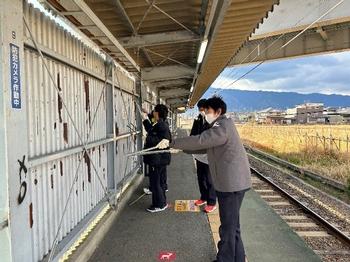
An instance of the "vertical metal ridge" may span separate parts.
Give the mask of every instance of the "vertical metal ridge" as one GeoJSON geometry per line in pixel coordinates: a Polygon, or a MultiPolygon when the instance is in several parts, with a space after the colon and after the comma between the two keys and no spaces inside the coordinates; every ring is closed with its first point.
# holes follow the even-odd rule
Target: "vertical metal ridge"
{"type": "MultiPolygon", "coordinates": [[[[104,87],[104,78],[108,70],[102,57],[53,21],[24,2],[24,14],[36,41],[54,53],[62,56],[103,77],[99,79],[60,61],[51,56],[45,55],[45,61],[62,95],[60,99],[39,55],[35,50],[28,48],[24,50],[24,81],[28,93],[27,98],[27,119],[29,158],[42,157],[83,145],[74,130],[70,119],[63,105],[65,103],[83,139],[86,140],[101,93],[104,87]]],[[[131,137],[111,143],[117,144],[112,156],[115,162],[114,170],[108,170],[107,161],[109,152],[106,144],[99,145],[88,150],[91,159],[84,158],[80,153],[73,153],[54,160],[47,159],[45,163],[31,167],[28,172],[28,193],[32,209],[31,241],[33,242],[32,252],[30,260],[39,261],[49,252],[55,237],[73,179],[80,160],[81,162],[73,193],[58,236],[59,241],[66,237],[79,222],[105,197],[105,193],[95,173],[92,163],[93,162],[102,180],[103,187],[107,187],[108,175],[113,175],[116,183],[120,184],[123,178],[137,166],[135,159],[126,159],[125,154],[136,149],[136,141],[131,137]],[[129,164],[125,170],[125,163],[129,164]]],[[[135,93],[135,81],[116,67],[115,78],[120,81],[118,86],[112,87],[109,83],[107,88],[115,88],[112,106],[107,103],[107,91],[103,93],[102,100],[92,127],[89,143],[105,139],[109,134],[106,126],[118,124],[119,133],[130,133],[129,124],[136,127],[136,114],[134,102],[134,96],[130,93],[135,93]],[[109,105],[116,123],[111,123],[106,113],[109,105]],[[123,92],[124,103],[121,96],[120,87],[130,92],[123,92]]],[[[25,29],[24,35],[27,39],[30,35],[25,29]]],[[[26,216],[23,222],[29,224],[26,216]]]]}

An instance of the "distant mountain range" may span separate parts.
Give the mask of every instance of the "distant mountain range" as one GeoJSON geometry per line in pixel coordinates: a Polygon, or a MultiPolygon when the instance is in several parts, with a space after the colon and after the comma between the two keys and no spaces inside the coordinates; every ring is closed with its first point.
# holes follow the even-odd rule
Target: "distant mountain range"
{"type": "Polygon", "coordinates": [[[299,104],[307,102],[324,103],[325,106],[338,107],[350,107],[350,96],[342,95],[328,95],[317,93],[303,94],[292,92],[283,92],[261,91],[231,90],[233,89],[218,89],[210,88],[206,93],[205,97],[210,97],[216,92],[224,98],[228,106],[228,111],[255,111],[264,109],[270,107],[277,109],[282,109],[291,108],[299,104]]]}

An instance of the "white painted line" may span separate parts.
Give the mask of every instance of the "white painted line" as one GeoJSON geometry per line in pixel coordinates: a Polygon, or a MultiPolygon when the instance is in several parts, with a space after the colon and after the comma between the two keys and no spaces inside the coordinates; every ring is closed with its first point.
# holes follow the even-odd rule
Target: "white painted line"
{"type": "Polygon", "coordinates": [[[317,224],[316,224],[312,222],[303,223],[293,222],[287,222],[287,224],[291,227],[302,228],[300,227],[306,228],[310,227],[309,228],[317,227],[317,224]]]}
{"type": "Polygon", "coordinates": [[[292,205],[288,202],[266,202],[271,206],[289,206],[292,205]]]}
{"type": "Polygon", "coordinates": [[[305,216],[301,215],[285,215],[280,217],[283,219],[294,220],[296,220],[309,219],[305,216]]]}
{"type": "Polygon", "coordinates": [[[297,234],[302,237],[328,237],[330,236],[327,232],[323,231],[296,231],[297,234]]]}
{"type": "Polygon", "coordinates": [[[283,197],[276,195],[275,195],[261,195],[261,198],[268,199],[278,199],[283,197]]]}

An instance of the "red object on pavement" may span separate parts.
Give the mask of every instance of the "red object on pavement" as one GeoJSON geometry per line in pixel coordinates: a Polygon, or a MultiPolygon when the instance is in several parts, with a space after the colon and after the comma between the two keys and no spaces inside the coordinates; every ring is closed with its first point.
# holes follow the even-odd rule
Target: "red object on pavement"
{"type": "Polygon", "coordinates": [[[158,258],[159,261],[174,261],[176,258],[176,253],[171,251],[163,251],[159,253],[158,258]]]}
{"type": "Polygon", "coordinates": [[[199,199],[200,200],[197,200],[193,203],[197,206],[201,206],[207,203],[206,201],[199,199]]]}
{"type": "Polygon", "coordinates": [[[204,210],[206,213],[210,213],[216,210],[216,206],[214,205],[215,206],[207,205],[204,209],[204,210]]]}

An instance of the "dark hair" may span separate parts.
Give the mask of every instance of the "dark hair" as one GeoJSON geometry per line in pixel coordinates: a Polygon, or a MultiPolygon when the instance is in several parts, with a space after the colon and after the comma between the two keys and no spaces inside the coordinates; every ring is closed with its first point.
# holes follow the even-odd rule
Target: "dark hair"
{"type": "Polygon", "coordinates": [[[221,115],[225,114],[227,109],[227,105],[226,104],[220,96],[214,95],[214,96],[206,100],[204,108],[205,107],[206,109],[211,108],[216,112],[220,109],[221,109],[221,115]]]}
{"type": "Polygon", "coordinates": [[[205,102],[206,104],[207,99],[202,99],[198,101],[197,106],[198,108],[202,108],[205,107],[205,102]]]}
{"type": "Polygon", "coordinates": [[[161,104],[157,104],[154,109],[155,112],[158,112],[159,118],[164,119],[166,119],[168,115],[168,109],[165,105],[161,104]]]}

